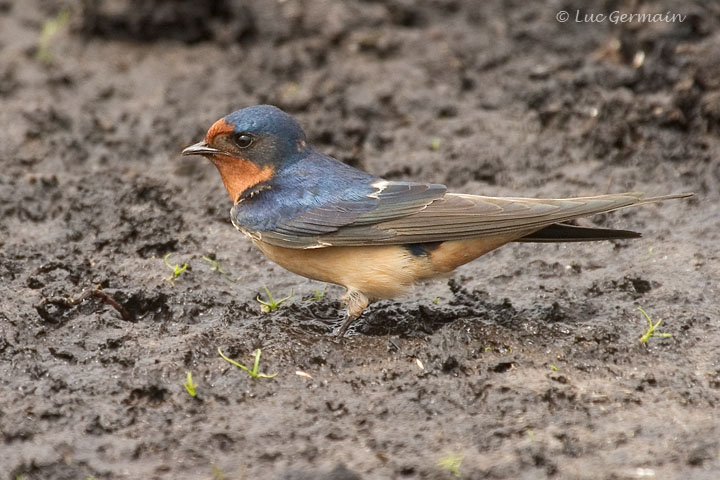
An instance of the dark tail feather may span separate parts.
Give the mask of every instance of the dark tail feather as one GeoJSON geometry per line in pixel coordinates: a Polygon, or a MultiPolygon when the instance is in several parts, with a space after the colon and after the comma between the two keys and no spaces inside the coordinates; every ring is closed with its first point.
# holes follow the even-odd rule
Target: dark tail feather
{"type": "Polygon", "coordinates": [[[638,238],[642,235],[636,232],[625,230],[594,228],[581,227],[564,224],[553,224],[536,232],[516,240],[518,242],[544,242],[548,243],[559,242],[572,242],[595,241],[638,238]]]}

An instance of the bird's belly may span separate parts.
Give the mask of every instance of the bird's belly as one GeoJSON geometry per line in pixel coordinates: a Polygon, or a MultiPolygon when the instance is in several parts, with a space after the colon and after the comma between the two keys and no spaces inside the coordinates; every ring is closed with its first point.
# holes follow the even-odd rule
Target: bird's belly
{"type": "Polygon", "coordinates": [[[256,239],[252,239],[256,246],[270,259],[290,271],[315,280],[342,285],[351,290],[357,290],[373,299],[390,298],[407,293],[412,287],[416,280],[429,277],[435,274],[426,256],[412,255],[405,247],[398,245],[346,247],[330,247],[307,249],[294,249],[276,246],[256,239]]]}

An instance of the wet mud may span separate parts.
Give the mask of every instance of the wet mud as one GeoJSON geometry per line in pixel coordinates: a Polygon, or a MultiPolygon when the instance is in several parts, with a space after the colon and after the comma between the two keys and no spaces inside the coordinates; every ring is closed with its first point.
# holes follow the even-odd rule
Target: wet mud
{"type": "Polygon", "coordinates": [[[717,478],[720,473],[720,258],[720,8],[713,2],[593,1],[582,12],[675,12],[687,16],[683,22],[631,23],[556,21],[559,10],[575,11],[561,2],[380,1],[116,1],[82,2],[0,0],[0,477],[8,479],[224,478],[331,479],[717,478]],[[265,260],[229,222],[230,203],[213,166],[199,158],[179,157],[181,148],[200,139],[210,124],[232,110],[257,103],[273,103],[297,117],[316,147],[352,165],[389,179],[442,182],[459,192],[492,195],[555,197],[635,190],[654,195],[692,191],[696,197],[596,216],[586,224],[643,231],[640,240],[566,245],[510,244],[403,298],[374,304],[343,341],[331,336],[341,318],[340,289],[300,278],[265,260]],[[248,366],[261,348],[260,371],[277,377],[254,379],[218,356],[218,351],[248,366]],[[276,299],[294,294],[271,313],[260,311],[266,285],[276,299]],[[643,308],[666,336],[639,341],[649,326],[637,307],[643,308]],[[198,394],[192,398],[182,386],[191,370],[198,394]],[[171,279],[166,262],[188,268],[171,279]]]}

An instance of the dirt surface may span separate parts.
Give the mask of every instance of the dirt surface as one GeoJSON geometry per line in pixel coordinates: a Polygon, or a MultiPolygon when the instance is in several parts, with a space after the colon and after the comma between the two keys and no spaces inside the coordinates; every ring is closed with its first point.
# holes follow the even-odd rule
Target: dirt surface
{"type": "Polygon", "coordinates": [[[648,23],[577,22],[569,2],[386,1],[117,1],[78,2],[2,0],[0,12],[0,479],[244,479],[464,478],[715,479],[720,475],[720,261],[720,3],[585,1],[584,13],[675,12],[686,16],[685,21],[648,23]],[[229,222],[230,203],[211,163],[178,155],[182,147],[201,139],[211,122],[238,108],[259,103],[274,103],[298,118],[316,147],[348,163],[389,179],[433,181],[466,193],[555,197],[636,190],[659,194],[693,191],[696,197],[592,218],[594,224],[643,231],[642,240],[590,244],[506,246],[397,301],[376,303],[342,342],[330,335],[341,316],[340,287],[330,286],[324,299],[312,299],[323,286],[287,272],[263,258],[229,222]],[[219,357],[217,349],[248,365],[261,347],[260,369],[277,377],[254,380],[219,357]],[[265,284],[277,298],[295,294],[274,313],[263,314],[256,299],[265,284]],[[639,342],[648,325],[636,307],[643,307],[669,337],[639,342]],[[189,267],[172,282],[163,257],[189,267]],[[195,399],[184,390],[187,370],[198,385],[195,399]],[[565,24],[555,19],[562,9],[572,16],[565,24]],[[223,275],[203,256],[219,262],[223,275]]]}

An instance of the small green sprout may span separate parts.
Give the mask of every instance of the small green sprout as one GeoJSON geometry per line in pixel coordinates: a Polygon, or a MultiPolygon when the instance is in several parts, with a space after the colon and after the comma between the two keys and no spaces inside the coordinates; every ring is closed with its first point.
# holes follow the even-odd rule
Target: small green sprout
{"type": "Polygon", "coordinates": [[[197,393],[196,392],[196,385],[193,380],[191,371],[187,371],[186,374],[186,382],[183,384],[186,390],[191,397],[195,397],[197,393]]]}
{"type": "Polygon", "coordinates": [[[437,137],[436,137],[432,139],[430,147],[432,151],[438,151],[441,145],[441,139],[437,137]]]}
{"type": "Polygon", "coordinates": [[[551,370],[555,371],[556,373],[559,370],[557,366],[553,364],[550,364],[549,366],[551,370]]]}
{"type": "Polygon", "coordinates": [[[648,323],[648,328],[643,335],[640,340],[642,343],[646,343],[650,338],[656,337],[663,338],[668,338],[673,336],[669,333],[655,333],[655,330],[658,328],[662,321],[662,319],[658,319],[657,323],[654,324],[649,316],[642,308],[638,307],[637,310],[641,312],[645,317],[648,323]]]}
{"type": "Polygon", "coordinates": [[[462,463],[463,457],[462,455],[454,454],[450,454],[440,458],[437,463],[438,466],[446,470],[452,474],[457,478],[461,478],[460,468],[462,463]]]}
{"type": "Polygon", "coordinates": [[[220,274],[227,280],[233,283],[237,282],[241,277],[239,276],[234,278],[233,275],[223,270],[220,264],[220,262],[215,259],[205,256],[203,256],[202,259],[211,265],[211,270],[216,271],[220,274]]]}
{"type": "Polygon", "coordinates": [[[261,349],[257,349],[254,354],[255,355],[254,364],[253,368],[251,369],[231,359],[223,354],[219,347],[218,352],[221,357],[228,362],[237,367],[247,372],[253,379],[262,378],[272,378],[279,374],[278,373],[270,374],[258,373],[261,354],[261,349]]]}
{"type": "Polygon", "coordinates": [[[213,477],[214,480],[225,480],[225,476],[221,469],[214,464],[211,464],[211,469],[213,477]]]}
{"type": "Polygon", "coordinates": [[[281,304],[289,299],[293,296],[293,291],[291,288],[291,294],[288,296],[277,301],[274,300],[267,286],[264,286],[264,289],[268,297],[269,301],[265,301],[261,300],[259,295],[255,298],[261,305],[261,310],[265,313],[269,313],[278,309],[281,304]]]}
{"type": "Polygon", "coordinates": [[[535,442],[536,440],[535,435],[532,429],[527,429],[526,433],[530,441],[535,442]]]}
{"type": "Polygon", "coordinates": [[[438,305],[439,303],[439,297],[436,297],[432,302],[433,304],[438,305]]]}
{"type": "Polygon", "coordinates": [[[314,302],[322,300],[324,298],[327,288],[328,284],[325,284],[322,289],[315,288],[315,294],[309,298],[304,301],[306,302],[314,302]]]}
{"type": "Polygon", "coordinates": [[[52,61],[52,54],[50,47],[53,38],[60,30],[66,26],[69,20],[70,14],[69,10],[63,8],[54,18],[48,19],[44,22],[38,45],[38,48],[36,54],[36,58],[41,61],[46,62],[52,61]]]}
{"type": "Polygon", "coordinates": [[[484,351],[490,351],[492,350],[492,346],[488,345],[484,347],[484,351]]]}
{"type": "Polygon", "coordinates": [[[187,270],[188,264],[186,263],[181,266],[179,264],[171,265],[169,264],[168,260],[172,253],[168,253],[164,258],[164,262],[167,267],[174,272],[168,277],[164,279],[173,285],[174,285],[174,280],[187,270]]]}

